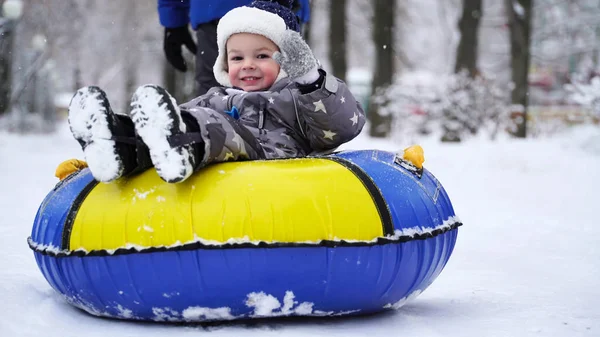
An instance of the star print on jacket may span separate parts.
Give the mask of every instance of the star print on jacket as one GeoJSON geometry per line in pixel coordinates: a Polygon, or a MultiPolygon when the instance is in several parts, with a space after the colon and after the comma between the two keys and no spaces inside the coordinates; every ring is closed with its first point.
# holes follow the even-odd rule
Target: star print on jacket
{"type": "Polygon", "coordinates": [[[352,121],[352,124],[353,126],[357,124],[358,123],[358,119],[359,117],[355,111],[354,114],[352,118],[350,118],[350,121],[352,121]]]}
{"type": "Polygon", "coordinates": [[[333,138],[338,134],[329,130],[323,130],[324,135],[323,137],[324,139],[328,139],[333,140],[333,138]]]}
{"type": "Polygon", "coordinates": [[[320,111],[324,111],[322,112],[327,113],[326,109],[322,101],[323,100],[320,100],[313,103],[315,106],[315,112],[320,111]]]}
{"type": "Polygon", "coordinates": [[[182,112],[187,111],[196,119],[200,128],[199,133],[204,143],[205,154],[198,167],[214,162],[231,160],[293,158],[332,150],[357,136],[365,124],[364,113],[361,106],[344,83],[320,70],[325,77],[325,82],[336,82],[335,86],[331,85],[318,87],[313,91],[303,93],[294,82],[286,78],[280,80],[266,91],[244,92],[228,88],[213,88],[207,94],[181,106],[182,112]],[[230,118],[227,114],[235,105],[239,113],[239,119],[230,118]]]}

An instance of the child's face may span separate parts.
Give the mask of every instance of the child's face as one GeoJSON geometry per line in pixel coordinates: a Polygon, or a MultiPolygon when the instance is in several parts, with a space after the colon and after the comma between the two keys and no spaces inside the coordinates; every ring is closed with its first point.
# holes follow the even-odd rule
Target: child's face
{"type": "Polygon", "coordinates": [[[272,58],[273,54],[279,49],[272,41],[261,35],[247,33],[238,33],[232,35],[227,41],[227,62],[229,79],[233,86],[238,87],[245,91],[258,91],[268,89],[275,82],[280,70],[279,64],[272,58]]]}

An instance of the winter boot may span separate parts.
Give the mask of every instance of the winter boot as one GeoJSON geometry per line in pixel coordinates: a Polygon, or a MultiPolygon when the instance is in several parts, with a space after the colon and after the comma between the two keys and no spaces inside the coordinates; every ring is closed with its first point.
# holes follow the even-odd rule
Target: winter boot
{"type": "Polygon", "coordinates": [[[138,88],[132,97],[131,106],[131,119],[135,125],[136,133],[148,147],[152,162],[159,176],[165,181],[171,183],[181,182],[186,179],[193,173],[196,163],[195,152],[191,144],[186,144],[176,139],[187,132],[186,125],[183,121],[177,102],[165,89],[154,85],[146,85],[138,88]]]}
{"type": "Polygon", "coordinates": [[[95,179],[102,182],[110,182],[120,177],[135,166],[135,147],[117,140],[118,139],[124,140],[131,139],[134,143],[133,130],[127,131],[118,120],[117,116],[113,113],[106,95],[100,88],[93,86],[80,88],[72,98],[69,106],[68,121],[72,134],[82,147],[85,159],[95,179]]]}

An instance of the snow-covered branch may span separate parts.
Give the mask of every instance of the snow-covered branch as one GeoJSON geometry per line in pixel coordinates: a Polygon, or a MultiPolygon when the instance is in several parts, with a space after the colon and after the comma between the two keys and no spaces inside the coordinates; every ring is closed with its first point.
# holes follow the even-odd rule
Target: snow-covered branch
{"type": "Polygon", "coordinates": [[[591,79],[590,83],[583,83],[578,81],[574,81],[573,83],[565,85],[565,89],[570,92],[570,98],[576,103],[586,107],[589,109],[595,118],[600,119],[600,77],[597,76],[591,79]]]}
{"type": "Polygon", "coordinates": [[[503,87],[491,76],[479,76],[472,79],[465,72],[447,76],[442,76],[427,72],[412,72],[399,77],[394,84],[385,92],[374,98],[380,103],[384,104],[383,111],[394,116],[394,136],[413,138],[417,135],[449,129],[463,137],[483,131],[489,134],[493,138],[502,127],[506,125],[508,114],[510,109],[509,96],[510,91],[508,87],[503,87]]]}

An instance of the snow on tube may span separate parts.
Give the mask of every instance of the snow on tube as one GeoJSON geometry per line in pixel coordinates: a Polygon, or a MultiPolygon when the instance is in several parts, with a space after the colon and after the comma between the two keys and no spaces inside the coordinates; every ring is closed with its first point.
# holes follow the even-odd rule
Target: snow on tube
{"type": "Polygon", "coordinates": [[[322,157],[295,159],[222,163],[210,166],[179,184],[165,184],[153,170],[108,184],[97,183],[87,168],[58,183],[41,204],[28,243],[45,278],[69,303],[94,315],[125,319],[164,321],[207,321],[279,316],[323,316],[371,313],[387,309],[396,309],[428,287],[443,269],[453,251],[460,223],[445,191],[436,178],[425,169],[419,171],[390,152],[370,150],[341,152],[322,157]]]}

